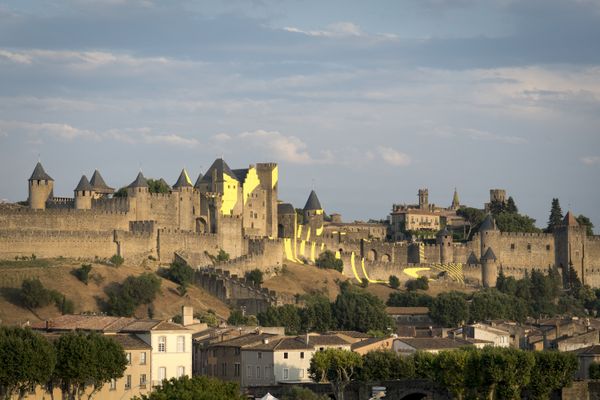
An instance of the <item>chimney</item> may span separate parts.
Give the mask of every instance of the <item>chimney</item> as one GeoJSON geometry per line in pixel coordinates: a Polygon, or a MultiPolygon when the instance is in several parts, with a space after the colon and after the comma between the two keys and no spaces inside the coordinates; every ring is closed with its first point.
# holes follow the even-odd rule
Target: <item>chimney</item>
{"type": "Polygon", "coordinates": [[[183,326],[186,326],[191,325],[194,323],[193,318],[193,307],[189,306],[183,306],[182,309],[182,318],[183,326]]]}
{"type": "Polygon", "coordinates": [[[269,338],[267,337],[266,336],[263,340],[263,344],[268,344],[269,342],[269,338]]]}

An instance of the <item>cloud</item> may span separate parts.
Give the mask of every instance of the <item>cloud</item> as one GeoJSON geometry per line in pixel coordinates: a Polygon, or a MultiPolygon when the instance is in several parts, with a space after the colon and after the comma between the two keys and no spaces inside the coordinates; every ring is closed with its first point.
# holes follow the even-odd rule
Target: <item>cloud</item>
{"type": "Polygon", "coordinates": [[[111,129],[103,134],[102,136],[130,144],[140,143],[151,144],[162,144],[187,147],[195,147],[201,143],[196,138],[190,138],[176,134],[170,133],[156,133],[150,128],[145,127],[142,128],[111,129]]]}
{"type": "Polygon", "coordinates": [[[219,133],[215,135],[214,134],[213,139],[218,142],[224,142],[229,141],[233,138],[231,136],[225,133],[219,133]]]}
{"type": "Polygon", "coordinates": [[[491,141],[515,145],[527,143],[527,139],[517,136],[503,135],[484,130],[473,128],[458,128],[450,126],[437,126],[431,121],[424,121],[421,134],[427,136],[434,136],[440,138],[450,139],[463,138],[479,141],[491,141]]]}
{"type": "Polygon", "coordinates": [[[600,165],[600,156],[585,156],[580,159],[582,163],[588,166],[600,165]]]}
{"type": "Polygon", "coordinates": [[[283,30],[294,33],[298,33],[309,36],[316,37],[338,38],[367,37],[391,39],[397,38],[396,35],[387,33],[379,34],[370,34],[363,31],[360,26],[352,22],[340,21],[327,25],[326,29],[318,30],[305,30],[295,27],[284,27],[283,30]]]}
{"type": "Polygon", "coordinates": [[[401,166],[401,167],[410,165],[412,161],[410,156],[405,153],[400,152],[392,148],[379,146],[377,150],[379,154],[387,164],[394,166],[401,166]]]}
{"type": "Polygon", "coordinates": [[[63,123],[34,123],[18,121],[4,121],[0,120],[0,128],[7,134],[11,132],[36,136],[41,135],[50,136],[56,138],[70,141],[76,139],[99,139],[99,135],[90,130],[77,128],[71,125],[63,123]]]}

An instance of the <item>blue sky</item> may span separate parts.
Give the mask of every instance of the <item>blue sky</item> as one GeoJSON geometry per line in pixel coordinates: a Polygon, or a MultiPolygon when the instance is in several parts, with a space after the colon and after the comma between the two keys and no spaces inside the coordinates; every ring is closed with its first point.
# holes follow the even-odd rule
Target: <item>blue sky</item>
{"type": "Polygon", "coordinates": [[[418,188],[428,186],[432,203],[449,206],[456,186],[463,203],[480,207],[488,198],[490,188],[506,188],[521,210],[545,225],[552,197],[560,197],[562,208],[587,215],[600,227],[600,0],[492,0],[288,1],[282,0],[224,1],[82,0],[60,1],[3,0],[0,6],[0,199],[19,200],[27,197],[26,181],[39,155],[47,171],[56,181],[56,196],[70,196],[82,173],[90,176],[94,168],[100,169],[108,183],[118,188],[132,181],[141,166],[146,176],[175,181],[182,166],[194,177],[220,155],[236,169],[264,160],[280,163],[280,197],[302,207],[313,184],[327,212],[340,212],[346,220],[386,217],[393,203],[415,202],[418,188]]]}

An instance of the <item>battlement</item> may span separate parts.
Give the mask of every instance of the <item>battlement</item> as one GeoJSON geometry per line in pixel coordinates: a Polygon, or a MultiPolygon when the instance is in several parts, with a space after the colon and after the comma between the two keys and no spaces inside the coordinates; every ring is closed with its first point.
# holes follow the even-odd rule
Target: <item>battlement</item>
{"type": "Polygon", "coordinates": [[[538,238],[549,239],[553,238],[553,234],[549,233],[535,233],[515,232],[499,232],[499,233],[501,237],[516,238],[538,238]]]}
{"type": "Polygon", "coordinates": [[[14,208],[10,209],[0,208],[0,214],[8,215],[12,214],[27,215],[27,214],[34,215],[47,215],[51,216],[72,215],[78,214],[81,215],[88,215],[92,214],[97,215],[113,215],[126,216],[127,212],[120,211],[98,210],[80,210],[68,208],[59,208],[42,210],[38,209],[32,209],[23,207],[21,208],[14,208]]]}
{"type": "Polygon", "coordinates": [[[25,238],[38,239],[43,238],[47,240],[51,240],[53,239],[60,240],[66,238],[72,238],[82,240],[99,238],[100,237],[105,237],[114,233],[111,231],[83,231],[61,230],[44,231],[40,230],[27,230],[23,229],[15,230],[10,230],[2,229],[0,232],[0,239],[6,242],[21,241],[25,238]]]}
{"type": "Polygon", "coordinates": [[[129,224],[129,228],[130,232],[135,233],[154,233],[156,224],[156,221],[152,220],[148,221],[130,221],[129,224]]]}

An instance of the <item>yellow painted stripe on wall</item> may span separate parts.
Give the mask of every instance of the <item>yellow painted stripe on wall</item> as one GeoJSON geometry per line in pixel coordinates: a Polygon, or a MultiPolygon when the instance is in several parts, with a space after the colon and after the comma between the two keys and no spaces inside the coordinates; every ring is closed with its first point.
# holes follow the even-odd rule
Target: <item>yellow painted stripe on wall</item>
{"type": "Polygon", "coordinates": [[[311,251],[310,260],[314,263],[316,260],[315,253],[316,255],[316,242],[312,242],[311,245],[311,251]]]}
{"type": "Polygon", "coordinates": [[[377,280],[373,280],[368,276],[365,265],[365,258],[361,258],[361,265],[363,273],[368,282],[373,283],[382,283],[386,281],[377,280]]]}
{"type": "Polygon", "coordinates": [[[351,268],[355,278],[358,282],[362,282],[356,270],[355,261],[355,255],[353,251],[351,254],[351,268]]]}

